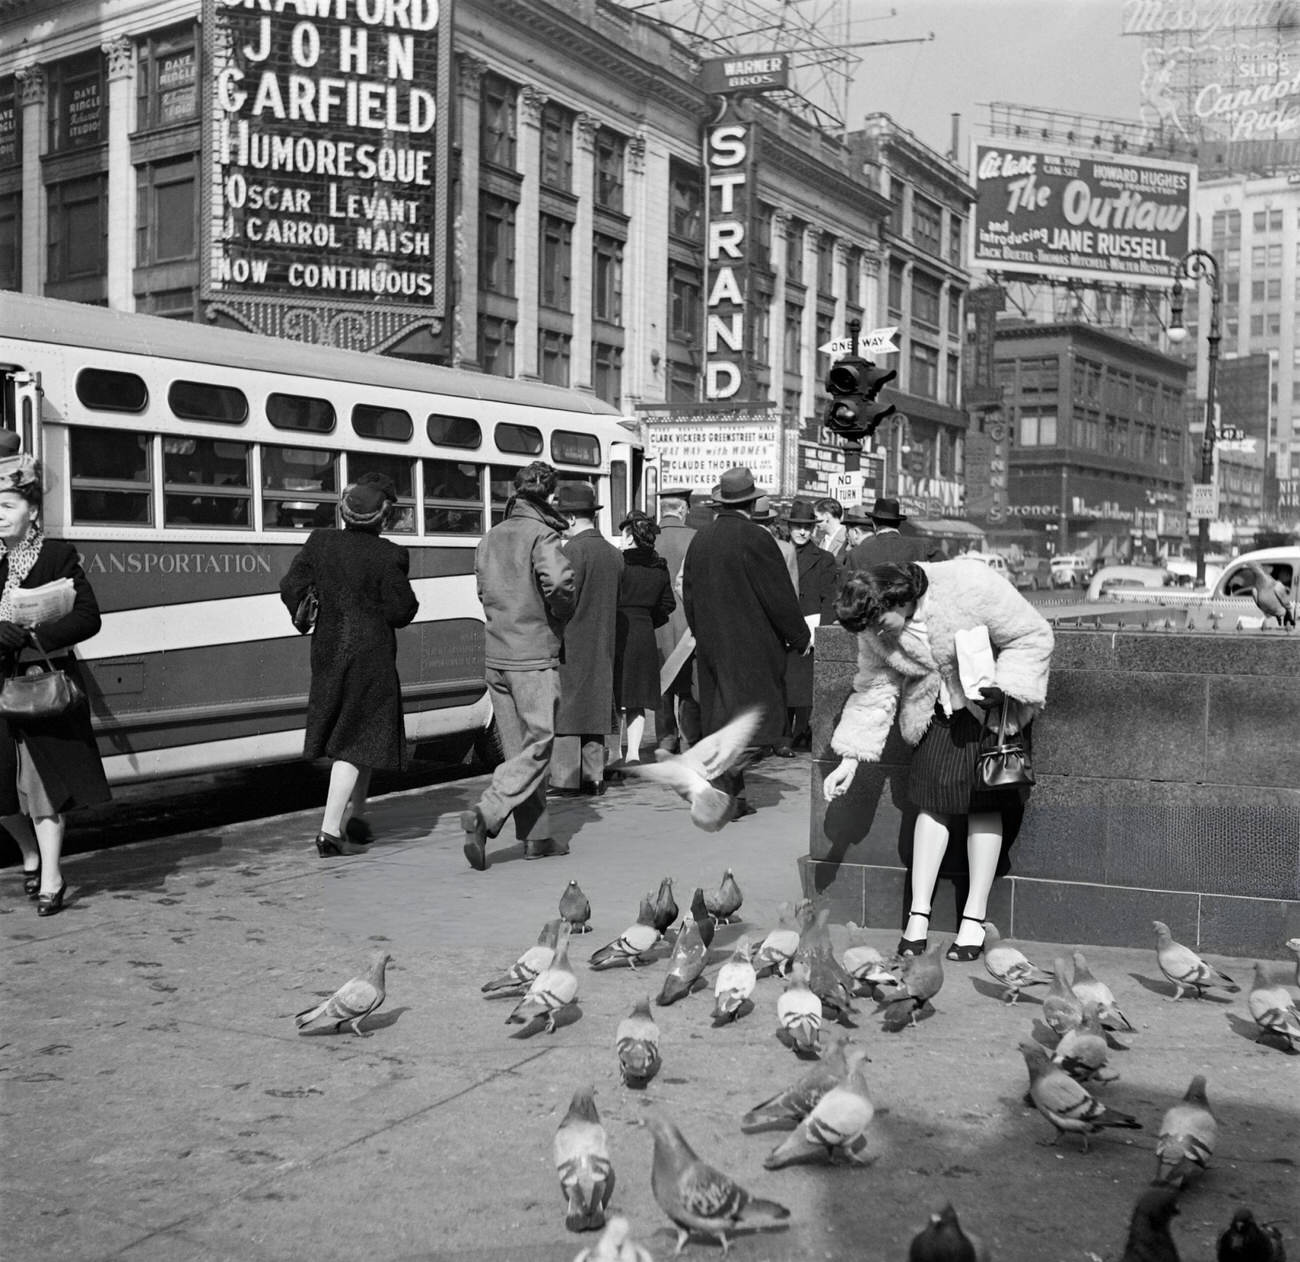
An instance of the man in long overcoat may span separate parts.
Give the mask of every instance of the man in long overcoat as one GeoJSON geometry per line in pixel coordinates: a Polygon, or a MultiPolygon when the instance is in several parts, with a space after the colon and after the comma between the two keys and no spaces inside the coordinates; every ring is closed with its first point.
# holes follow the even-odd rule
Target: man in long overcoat
{"type": "MultiPolygon", "coordinates": [[[[695,636],[703,731],[712,734],[749,707],[759,707],[763,718],[751,742],[758,747],[777,744],[785,727],[784,675],[787,649],[805,650],[812,641],[776,542],[765,529],[749,520],[749,512],[760,495],[749,468],[739,467],[725,472],[714,498],[719,510],[713,523],[700,529],[688,550],[683,569],[683,599],[688,622],[695,636]]],[[[735,770],[719,778],[719,787],[737,798],[736,817],[753,812],[743,798],[743,774],[735,770]]]]}
{"type": "Polygon", "coordinates": [[[594,488],[588,483],[572,482],[559,485],[554,507],[569,523],[564,550],[574,574],[575,608],[564,629],[559,672],[560,698],[551,763],[551,794],[555,796],[599,795],[604,793],[605,738],[614,728],[614,659],[617,603],[624,558],[596,529],[596,515],[599,509],[594,488]]]}
{"type": "MultiPolygon", "coordinates": [[[[699,740],[701,734],[699,705],[694,694],[694,663],[689,656],[662,692],[661,702],[656,713],[657,748],[676,753],[699,740]]],[[[667,562],[671,586],[675,589],[688,548],[697,531],[685,524],[692,493],[689,488],[669,488],[659,493],[660,533],[656,541],[656,550],[667,562]]],[[[661,668],[689,629],[680,600],[666,623],[655,631],[661,668]]]]}
{"type": "MultiPolygon", "coordinates": [[[[794,500],[787,519],[796,556],[800,611],[810,629],[818,625],[828,625],[834,621],[834,602],[839,584],[839,568],[833,555],[813,541],[813,531],[816,524],[815,509],[803,500],[794,500]]],[[[793,652],[787,657],[785,691],[789,717],[788,727],[782,741],[773,750],[778,756],[791,757],[794,748],[810,741],[809,727],[813,704],[813,654],[793,652]]]]}
{"type": "Polygon", "coordinates": [[[878,497],[869,515],[876,532],[854,548],[850,553],[846,566],[850,571],[862,570],[883,564],[905,564],[945,559],[943,552],[932,540],[917,536],[903,536],[898,528],[907,517],[901,513],[897,498],[878,497]]]}

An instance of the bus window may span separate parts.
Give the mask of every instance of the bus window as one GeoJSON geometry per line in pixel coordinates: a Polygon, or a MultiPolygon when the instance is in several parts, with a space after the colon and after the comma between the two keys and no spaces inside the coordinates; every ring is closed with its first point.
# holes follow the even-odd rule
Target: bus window
{"type": "Polygon", "coordinates": [[[543,442],[540,430],[532,427],[503,422],[495,425],[494,438],[500,451],[532,456],[540,455],[543,449],[543,442]]]}
{"type": "Polygon", "coordinates": [[[164,437],[162,441],[164,489],[164,524],[174,526],[248,528],[251,524],[251,492],[248,444],[199,438],[164,437]]]}
{"type": "Polygon", "coordinates": [[[521,466],[506,465],[492,465],[489,469],[490,525],[498,524],[504,518],[506,503],[515,494],[514,479],[521,466]]]}
{"type": "Polygon", "coordinates": [[[409,441],[413,434],[413,424],[411,416],[403,410],[359,404],[352,409],[352,423],[354,431],[362,437],[391,441],[409,441]]]}
{"type": "Polygon", "coordinates": [[[268,396],[266,403],[266,417],[275,428],[287,430],[305,430],[323,433],[331,433],[335,425],[335,409],[328,399],[273,393],[268,396]]]}
{"type": "Polygon", "coordinates": [[[152,511],[150,497],[150,439],[144,435],[108,430],[97,430],[73,426],[68,429],[69,444],[72,521],[76,523],[107,523],[152,524],[152,511]]]}
{"type": "Polygon", "coordinates": [[[424,520],[426,533],[479,534],[483,529],[482,466],[475,463],[425,459],[423,463],[424,483],[424,520]]]}
{"type": "Polygon", "coordinates": [[[481,427],[477,421],[471,418],[433,414],[428,417],[426,425],[427,436],[432,443],[440,445],[476,449],[481,445],[482,439],[481,427]]]}
{"type": "Polygon", "coordinates": [[[318,449],[267,446],[262,449],[263,523],[266,529],[302,530],[335,525],[338,493],[338,455],[334,452],[318,449]]]}
{"type": "Polygon", "coordinates": [[[145,381],[135,374],[99,369],[83,369],[78,375],[76,383],[77,397],[84,406],[94,410],[138,413],[144,410],[148,402],[148,391],[145,381]]]}
{"type": "Polygon", "coordinates": [[[628,470],[626,460],[612,460],[610,466],[610,506],[611,520],[615,526],[626,517],[628,509],[628,470]]]}
{"type": "Polygon", "coordinates": [[[182,419],[237,424],[245,422],[249,414],[247,399],[242,391],[235,388],[190,381],[175,381],[169,386],[168,403],[174,415],[182,419]]]}
{"type": "Polygon", "coordinates": [[[397,506],[386,528],[386,532],[415,533],[414,472],[414,460],[394,455],[360,452],[347,455],[347,477],[349,483],[358,481],[369,473],[391,479],[397,494],[397,506]]]}
{"type": "Polygon", "coordinates": [[[557,430],[551,436],[551,457],[554,462],[598,467],[601,461],[600,442],[595,436],[566,431],[557,430]]]}

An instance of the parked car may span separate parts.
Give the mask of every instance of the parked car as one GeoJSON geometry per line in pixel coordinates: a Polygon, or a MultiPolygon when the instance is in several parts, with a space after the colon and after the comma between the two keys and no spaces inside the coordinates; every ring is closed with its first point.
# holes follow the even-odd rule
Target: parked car
{"type": "Polygon", "coordinates": [[[1081,587],[1086,584],[1092,569],[1092,561],[1086,557],[1071,555],[1053,557],[1050,568],[1051,583],[1054,588],[1081,587]]]}
{"type": "Polygon", "coordinates": [[[1094,574],[1088,584],[1085,600],[1092,601],[1107,599],[1123,599],[1123,589],[1145,589],[1173,586],[1173,576],[1163,568],[1144,565],[1111,565],[1103,567],[1094,574]]]}
{"type": "Polygon", "coordinates": [[[1041,588],[1047,589],[1052,586],[1051,568],[1049,558],[1032,554],[1023,554],[1018,564],[1012,564],[1012,582],[1018,589],[1035,591],[1041,588]]]}
{"type": "Polygon", "coordinates": [[[1214,597],[1250,596],[1255,582],[1251,563],[1258,563],[1263,570],[1285,586],[1295,600],[1300,589],[1300,544],[1248,552],[1228,563],[1213,590],[1214,597]]]}
{"type": "Polygon", "coordinates": [[[963,554],[965,558],[980,561],[1009,581],[1011,577],[1010,568],[1006,560],[1000,554],[973,551],[963,554]]]}

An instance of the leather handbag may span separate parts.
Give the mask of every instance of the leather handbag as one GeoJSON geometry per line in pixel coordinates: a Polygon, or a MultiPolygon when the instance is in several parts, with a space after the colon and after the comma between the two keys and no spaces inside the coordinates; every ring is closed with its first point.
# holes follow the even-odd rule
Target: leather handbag
{"type": "Polygon", "coordinates": [[[29,632],[32,642],[44,660],[47,669],[43,671],[33,664],[22,674],[16,674],[6,679],[0,689],[0,717],[17,725],[60,717],[84,702],[85,694],[76,681],[64,671],[55,667],[34,633],[29,632]]]}
{"type": "Polygon", "coordinates": [[[977,778],[980,788],[992,790],[1034,785],[1036,781],[1030,758],[1020,735],[1007,736],[1009,698],[1004,696],[996,729],[992,723],[992,711],[986,711],[977,766],[977,778]]]}
{"type": "Polygon", "coordinates": [[[293,624],[300,634],[308,634],[313,630],[317,620],[319,609],[319,598],[315,586],[309,586],[299,603],[293,615],[293,624]]]}

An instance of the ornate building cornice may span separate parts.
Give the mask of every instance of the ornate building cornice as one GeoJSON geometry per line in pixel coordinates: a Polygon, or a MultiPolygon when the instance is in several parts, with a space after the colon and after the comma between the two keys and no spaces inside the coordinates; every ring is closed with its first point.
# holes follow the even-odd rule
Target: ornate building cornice
{"type": "Polygon", "coordinates": [[[457,76],[457,89],[460,96],[475,99],[479,96],[482,78],[489,68],[486,60],[468,53],[459,53],[456,58],[457,76]]]}
{"type": "Polygon", "coordinates": [[[602,125],[602,121],[598,116],[585,112],[580,112],[575,116],[574,125],[575,142],[580,150],[586,152],[593,152],[596,135],[602,125]]]}
{"type": "Polygon", "coordinates": [[[520,121],[535,126],[540,125],[542,112],[550,97],[534,85],[526,84],[520,87],[518,95],[520,111],[520,121]]]}
{"type": "Polygon", "coordinates": [[[16,72],[15,77],[19,85],[21,103],[24,107],[44,104],[46,97],[46,76],[43,68],[35,63],[19,68],[16,72]]]}
{"type": "Polygon", "coordinates": [[[122,35],[101,45],[101,50],[108,62],[108,78],[110,82],[116,80],[133,76],[135,64],[135,43],[128,36],[122,35]]]}

